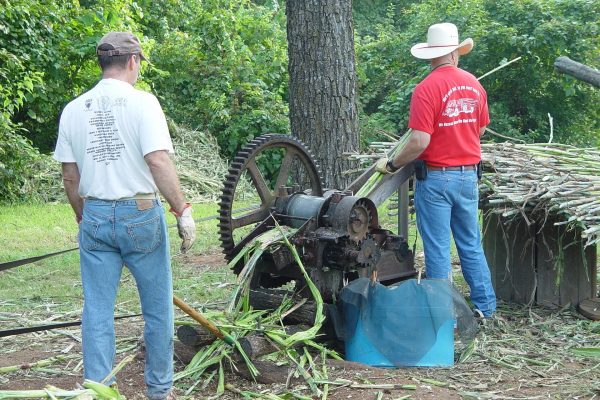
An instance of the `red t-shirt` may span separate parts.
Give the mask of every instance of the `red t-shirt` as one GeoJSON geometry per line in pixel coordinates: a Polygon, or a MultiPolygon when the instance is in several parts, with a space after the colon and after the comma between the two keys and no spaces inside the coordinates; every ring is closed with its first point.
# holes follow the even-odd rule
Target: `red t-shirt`
{"type": "Polygon", "coordinates": [[[479,132],[481,127],[487,126],[490,122],[489,117],[486,92],[473,75],[461,69],[451,66],[443,66],[431,72],[421,83],[416,86],[411,99],[409,121],[409,128],[426,132],[431,135],[430,143],[426,149],[418,158],[425,160],[429,165],[438,166],[456,166],[477,164],[481,160],[480,139],[479,132]]]}

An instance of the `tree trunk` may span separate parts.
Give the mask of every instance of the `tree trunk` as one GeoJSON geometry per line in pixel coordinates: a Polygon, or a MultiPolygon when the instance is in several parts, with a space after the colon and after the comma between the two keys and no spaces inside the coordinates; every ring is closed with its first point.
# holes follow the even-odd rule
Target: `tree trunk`
{"type": "Polygon", "coordinates": [[[351,168],[350,162],[341,159],[342,152],[358,151],[359,135],[356,95],[356,81],[352,15],[352,0],[286,0],[289,71],[290,118],[292,134],[304,141],[315,154],[323,172],[325,188],[343,189],[349,182],[349,178],[342,175],[343,171],[351,168]]]}
{"type": "MultiPolygon", "coordinates": [[[[233,370],[234,373],[250,381],[254,381],[265,384],[282,384],[288,382],[292,385],[301,383],[303,379],[290,374],[294,370],[288,365],[277,365],[274,361],[260,360],[253,361],[254,366],[258,369],[260,373],[257,377],[253,378],[248,370],[245,362],[238,357],[235,364],[237,368],[233,370]]],[[[336,376],[347,376],[344,372],[349,371],[354,375],[358,372],[363,373],[368,372],[373,369],[367,365],[355,362],[342,360],[326,359],[327,371],[335,371],[336,376]]]]}
{"type": "MultiPolygon", "coordinates": [[[[262,334],[253,334],[238,339],[239,344],[246,355],[252,360],[257,359],[265,355],[278,351],[279,349],[272,341],[262,334]]],[[[306,325],[291,325],[285,327],[286,334],[290,336],[296,333],[308,330],[310,327],[306,325]]],[[[303,343],[299,341],[292,345],[293,348],[299,346],[303,343]]]]}

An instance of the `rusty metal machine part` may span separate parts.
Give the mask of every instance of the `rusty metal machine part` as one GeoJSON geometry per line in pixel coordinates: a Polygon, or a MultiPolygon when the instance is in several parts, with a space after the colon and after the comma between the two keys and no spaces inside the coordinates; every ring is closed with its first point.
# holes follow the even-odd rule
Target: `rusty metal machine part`
{"type": "MultiPolygon", "coordinates": [[[[329,190],[323,194],[319,168],[312,155],[303,143],[293,137],[282,135],[265,135],[253,140],[239,152],[231,166],[225,182],[220,204],[220,232],[223,251],[227,259],[231,261],[246,243],[263,232],[274,227],[275,222],[299,229],[291,240],[299,251],[304,266],[326,302],[334,302],[345,281],[369,275],[376,269],[380,280],[390,282],[414,275],[413,257],[404,238],[380,228],[376,205],[371,199],[353,196],[351,191],[329,190]],[[240,177],[245,173],[249,175],[262,202],[255,210],[236,218],[232,215],[232,207],[240,177]],[[280,169],[275,176],[275,185],[272,190],[258,168],[257,159],[269,149],[281,149],[284,153],[280,169]],[[303,170],[302,174],[307,178],[304,186],[290,187],[293,159],[298,160],[303,170]],[[241,236],[233,234],[243,227],[245,233],[241,236]]],[[[291,281],[296,282],[295,291],[308,294],[304,280],[289,250],[283,247],[262,255],[253,276],[250,286],[254,289],[279,287],[291,281]]],[[[241,262],[233,268],[237,274],[243,266],[241,262]]]]}
{"type": "Polygon", "coordinates": [[[331,219],[332,226],[340,231],[345,230],[349,237],[356,242],[363,240],[366,236],[370,228],[378,228],[377,210],[372,201],[367,198],[360,198],[353,196],[344,196],[337,202],[332,202],[333,215],[331,219]]]}

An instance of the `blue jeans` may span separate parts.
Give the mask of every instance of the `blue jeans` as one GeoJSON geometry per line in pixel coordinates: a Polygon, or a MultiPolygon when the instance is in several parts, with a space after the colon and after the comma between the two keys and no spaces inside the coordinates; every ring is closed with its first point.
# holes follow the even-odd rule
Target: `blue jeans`
{"type": "Polygon", "coordinates": [[[174,322],[172,298],[173,294],[168,237],[163,206],[159,200],[153,200],[150,208],[139,211],[135,200],[113,201],[87,199],[84,204],[83,217],[79,230],[81,272],[84,298],[82,321],[82,330],[84,378],[100,382],[112,371],[116,352],[114,322],[114,310],[117,291],[123,266],[127,266],[136,281],[144,320],[144,336],[146,351],[145,379],[150,399],[163,399],[168,395],[173,383],[173,336],[174,322]]]}
{"type": "Polygon", "coordinates": [[[496,309],[496,299],[486,258],[481,245],[481,238],[478,220],[478,184],[476,171],[429,171],[426,180],[417,181],[414,199],[417,213],[417,225],[423,241],[427,277],[449,279],[451,274],[450,237],[452,233],[459,255],[463,275],[470,288],[472,304],[486,316],[492,315],[496,309]]]}

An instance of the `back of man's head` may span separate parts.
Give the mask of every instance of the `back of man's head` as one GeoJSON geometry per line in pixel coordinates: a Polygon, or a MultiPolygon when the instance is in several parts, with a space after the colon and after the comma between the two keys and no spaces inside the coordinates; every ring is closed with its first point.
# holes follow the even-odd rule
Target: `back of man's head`
{"type": "Polygon", "coordinates": [[[133,55],[138,55],[142,60],[146,60],[142,53],[141,45],[138,38],[130,32],[109,32],[101,38],[96,49],[99,64],[103,71],[114,68],[121,69],[125,69],[129,58],[133,55]]]}

